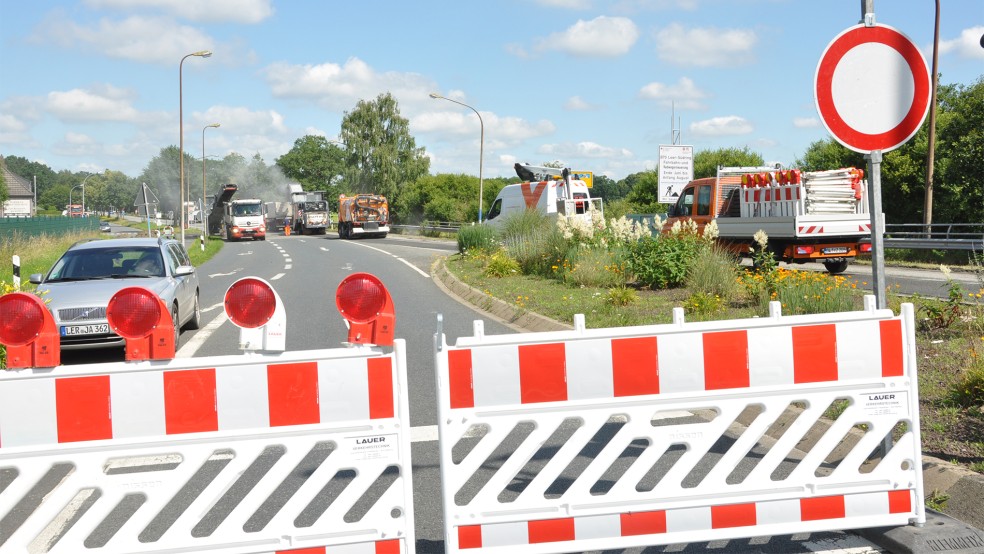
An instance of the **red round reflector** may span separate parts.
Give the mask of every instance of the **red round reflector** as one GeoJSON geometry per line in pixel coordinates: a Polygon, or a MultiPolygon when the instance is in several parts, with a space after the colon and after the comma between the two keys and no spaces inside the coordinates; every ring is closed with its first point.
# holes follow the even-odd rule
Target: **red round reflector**
{"type": "Polygon", "coordinates": [[[138,287],[130,287],[118,291],[110,300],[107,306],[107,317],[110,327],[118,334],[126,339],[138,339],[143,338],[151,334],[157,326],[161,317],[160,301],[158,296],[150,290],[138,287]]]}
{"type": "Polygon", "coordinates": [[[385,304],[387,296],[386,289],[380,280],[369,273],[356,273],[345,278],[339,285],[336,292],[336,304],[342,316],[354,323],[367,323],[373,321],[385,304]]]}
{"type": "Polygon", "coordinates": [[[272,317],[276,308],[276,297],[269,285],[260,280],[252,278],[244,278],[231,285],[226,293],[224,302],[226,312],[231,321],[239,327],[250,328],[256,328],[265,325],[272,317]]]}
{"type": "Polygon", "coordinates": [[[0,296],[0,343],[9,346],[24,346],[34,340],[41,331],[44,320],[44,315],[42,311],[46,309],[40,302],[35,302],[25,293],[13,293],[0,296]]]}

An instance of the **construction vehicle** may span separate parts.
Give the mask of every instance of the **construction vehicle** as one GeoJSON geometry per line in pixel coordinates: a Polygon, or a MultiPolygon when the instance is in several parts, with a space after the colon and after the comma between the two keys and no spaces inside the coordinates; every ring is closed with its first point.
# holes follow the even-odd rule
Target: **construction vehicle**
{"type": "Polygon", "coordinates": [[[289,211],[289,202],[265,202],[263,214],[267,230],[272,231],[279,232],[284,230],[285,225],[289,225],[290,218],[289,211]]]}
{"type": "Polygon", "coordinates": [[[339,196],[338,234],[341,239],[350,239],[361,236],[385,237],[390,230],[388,204],[387,200],[384,196],[372,194],[358,194],[350,197],[343,195],[339,196]]]}
{"type": "Polygon", "coordinates": [[[831,274],[842,273],[859,253],[870,253],[870,217],[867,207],[867,184],[860,169],[849,168],[827,171],[803,172],[796,169],[786,171],[773,167],[720,167],[716,176],[694,180],[686,185],[677,201],[670,209],[662,230],[666,234],[677,221],[693,220],[701,231],[712,221],[716,223],[719,240],[737,254],[750,256],[757,247],[754,237],[760,230],[768,236],[768,248],[777,260],[789,263],[821,262],[831,274]]]}
{"type": "Polygon", "coordinates": [[[325,234],[332,221],[328,209],[325,191],[304,191],[300,184],[288,184],[290,199],[287,209],[293,234],[325,234]]]}
{"type": "Polygon", "coordinates": [[[212,208],[208,216],[208,224],[209,234],[215,236],[221,236],[228,241],[236,241],[248,238],[255,240],[265,240],[266,232],[266,226],[263,216],[263,202],[258,199],[250,199],[232,200],[233,195],[237,192],[238,186],[234,184],[224,184],[214,199],[212,208]]]}
{"type": "Polygon", "coordinates": [[[572,172],[568,169],[562,169],[525,165],[517,163],[514,168],[523,182],[507,185],[501,189],[487,212],[485,219],[490,225],[499,226],[511,215],[529,210],[534,210],[551,217],[563,216],[581,218],[590,223],[594,213],[603,217],[603,199],[591,197],[588,184],[584,180],[572,178],[574,174],[591,175],[590,172],[572,172]]]}

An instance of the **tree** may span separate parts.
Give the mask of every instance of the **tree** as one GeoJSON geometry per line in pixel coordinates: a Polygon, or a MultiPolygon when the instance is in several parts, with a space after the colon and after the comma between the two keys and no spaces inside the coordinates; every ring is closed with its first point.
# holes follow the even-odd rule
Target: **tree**
{"type": "Polygon", "coordinates": [[[326,190],[330,198],[338,195],[338,185],[345,168],[345,151],[337,145],[320,135],[306,135],[295,141],[291,150],[276,160],[277,165],[288,179],[296,181],[301,184],[303,189],[311,191],[326,190]]]}
{"type": "Polygon", "coordinates": [[[623,180],[618,182],[604,175],[595,175],[591,195],[594,197],[599,197],[604,199],[606,203],[625,197],[628,192],[628,188],[623,180]]]}
{"type": "MultiPolygon", "coordinates": [[[[138,183],[146,183],[156,196],[160,202],[156,209],[163,212],[177,212],[180,202],[180,192],[178,186],[179,178],[179,150],[177,146],[170,145],[161,149],[158,155],[152,158],[138,178],[138,183]]],[[[192,160],[189,156],[185,154],[186,169],[192,160]]],[[[186,180],[188,175],[186,170],[186,180]]]]}
{"type": "Polygon", "coordinates": [[[9,190],[6,181],[5,175],[2,173],[0,173],[0,204],[6,202],[9,198],[9,190]]]}
{"type": "MultiPolygon", "coordinates": [[[[399,114],[398,103],[390,93],[380,94],[374,101],[360,100],[354,110],[345,113],[341,127],[340,138],[346,146],[346,164],[344,186],[350,192],[372,192],[386,196],[390,200],[391,206],[398,207],[398,197],[401,189],[429,172],[429,161],[422,147],[418,148],[409,132],[409,122],[399,114]]],[[[398,209],[394,209],[396,218],[402,216],[398,209]]]]}
{"type": "Polygon", "coordinates": [[[626,196],[626,200],[630,202],[633,208],[641,213],[660,213],[666,211],[666,205],[659,202],[659,183],[657,171],[646,171],[631,175],[625,180],[632,183],[632,188],[626,196]]]}
{"type": "Polygon", "coordinates": [[[751,151],[747,146],[742,148],[722,148],[715,150],[702,150],[695,153],[694,158],[694,179],[717,176],[717,167],[764,166],[764,161],[761,155],[751,151]]]}

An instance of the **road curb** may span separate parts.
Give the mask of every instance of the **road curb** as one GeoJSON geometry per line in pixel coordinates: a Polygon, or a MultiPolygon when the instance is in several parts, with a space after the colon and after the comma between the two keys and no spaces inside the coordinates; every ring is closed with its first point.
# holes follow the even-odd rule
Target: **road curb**
{"type": "MultiPolygon", "coordinates": [[[[924,492],[941,504],[945,515],[978,529],[984,529],[984,475],[980,474],[931,456],[922,455],[924,492]]],[[[461,281],[446,268],[446,257],[439,257],[432,266],[432,277],[449,293],[523,330],[535,332],[569,330],[573,327],[527,310],[522,309],[495,298],[461,281]]],[[[984,550],[968,550],[958,549],[954,552],[984,552],[984,550]]],[[[865,537],[873,542],[880,544],[871,537],[865,537]]],[[[931,527],[928,523],[923,529],[931,527]]]]}

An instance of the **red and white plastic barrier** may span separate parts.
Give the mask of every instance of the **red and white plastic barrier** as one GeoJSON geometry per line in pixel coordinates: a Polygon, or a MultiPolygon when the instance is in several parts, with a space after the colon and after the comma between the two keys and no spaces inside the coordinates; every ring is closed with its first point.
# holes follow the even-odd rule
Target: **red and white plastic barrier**
{"type": "Polygon", "coordinates": [[[863,312],[783,317],[774,302],[772,318],[683,324],[681,310],[672,325],[586,330],[582,319],[574,331],[485,337],[477,324],[475,335],[448,346],[440,336],[436,357],[446,552],[568,552],[885,525],[924,521],[912,310],[907,304],[900,317],[875,309],[872,297],[863,312]],[[846,404],[837,420],[803,453],[801,443],[831,405],[846,404]],[[767,430],[789,412],[797,415],[775,442],[764,440],[767,430]],[[902,435],[877,465],[870,457],[894,430],[902,435]],[[866,430],[860,438],[848,439],[861,424],[866,430]],[[758,414],[739,425],[749,410],[758,414]],[[843,454],[836,463],[829,460],[835,451],[843,454]]]}
{"type": "Polygon", "coordinates": [[[741,217],[782,217],[823,214],[827,215],[864,213],[866,205],[866,183],[863,170],[852,168],[802,173],[798,170],[776,171],[772,173],[748,173],[741,176],[741,217]]]}
{"type": "MultiPolygon", "coordinates": [[[[297,352],[279,352],[257,348],[283,340],[252,334],[244,355],[20,369],[0,372],[0,521],[4,522],[0,551],[140,553],[167,551],[202,551],[230,553],[335,551],[400,554],[415,550],[405,341],[392,338],[393,318],[385,320],[386,333],[372,327],[374,318],[392,300],[376,278],[365,273],[348,277],[350,298],[339,300],[339,309],[360,314],[358,337],[349,336],[351,347],[297,352]],[[372,297],[357,294],[358,285],[374,289],[372,297]],[[388,353],[379,348],[377,342],[393,346],[388,353]]],[[[257,279],[241,290],[258,296],[227,294],[230,317],[254,330],[276,320],[277,302],[257,279]]],[[[3,329],[0,339],[9,340],[9,329],[3,329]]]]}

